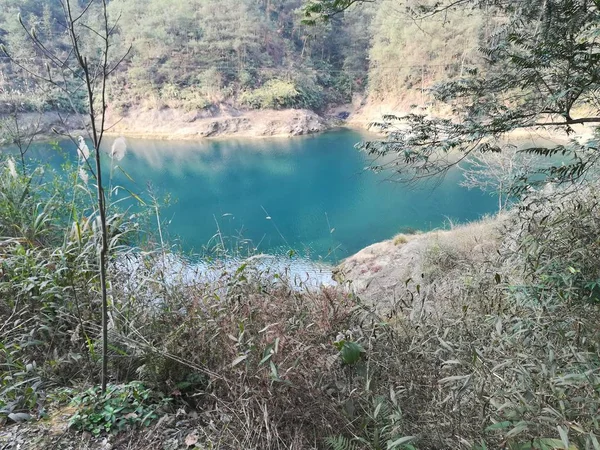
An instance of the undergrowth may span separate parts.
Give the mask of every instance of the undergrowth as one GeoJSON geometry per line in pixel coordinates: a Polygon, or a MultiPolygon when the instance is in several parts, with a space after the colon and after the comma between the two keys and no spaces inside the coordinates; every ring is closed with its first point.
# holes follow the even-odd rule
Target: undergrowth
{"type": "Polygon", "coordinates": [[[104,432],[119,432],[141,426],[149,426],[158,416],[163,408],[167,406],[171,399],[166,398],[147,389],[140,382],[131,382],[124,385],[109,385],[104,395],[98,386],[93,387],[75,396],[71,402],[77,411],[70,417],[69,426],[79,431],[88,431],[97,436],[104,432]]]}
{"type": "MultiPolygon", "coordinates": [[[[494,233],[496,245],[470,250],[465,235],[429,243],[419,284],[406,282],[405,309],[385,315],[366,306],[343,286],[312,288],[248,261],[238,267],[212,261],[210,277],[197,274],[197,266],[153,243],[140,217],[124,212],[111,215],[110,304],[110,371],[112,387],[104,398],[97,391],[100,364],[99,287],[95,249],[99,239],[94,210],[86,207],[86,182],[68,175],[68,189],[31,170],[31,175],[16,174],[4,163],[0,175],[0,360],[0,420],[6,423],[47,418],[50,399],[67,388],[70,395],[57,402],[65,408],[72,398],[71,428],[99,435],[109,432],[135,433],[136,426],[166,427],[169,420],[154,420],[183,412],[193,418],[195,435],[168,435],[177,446],[193,445],[214,448],[282,449],[493,449],[600,449],[600,318],[597,287],[600,276],[600,226],[594,186],[561,195],[531,194],[521,210],[515,209],[494,233]]],[[[127,448],[161,448],[163,434],[138,432],[127,448]]]]}

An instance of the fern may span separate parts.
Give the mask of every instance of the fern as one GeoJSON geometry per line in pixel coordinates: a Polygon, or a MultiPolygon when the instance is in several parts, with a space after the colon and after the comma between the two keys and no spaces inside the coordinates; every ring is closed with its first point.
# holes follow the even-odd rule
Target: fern
{"type": "Polygon", "coordinates": [[[358,450],[358,448],[353,440],[346,437],[342,435],[336,436],[330,436],[325,439],[325,444],[332,450],[358,450]]]}

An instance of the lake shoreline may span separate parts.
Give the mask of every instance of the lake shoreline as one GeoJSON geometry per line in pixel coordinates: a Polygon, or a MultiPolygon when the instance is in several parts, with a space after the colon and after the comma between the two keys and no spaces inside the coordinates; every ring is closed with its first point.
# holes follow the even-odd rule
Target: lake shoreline
{"type": "MultiPolygon", "coordinates": [[[[320,114],[304,109],[260,110],[239,110],[232,108],[220,107],[214,110],[194,110],[190,111],[169,108],[153,109],[138,107],[131,108],[125,113],[120,113],[111,108],[107,110],[107,128],[105,135],[111,137],[121,136],[133,139],[149,139],[167,141],[185,141],[222,140],[235,138],[252,139],[277,138],[287,138],[317,134],[338,129],[347,129],[363,132],[372,133],[374,138],[384,138],[387,134],[371,126],[372,122],[381,120],[380,113],[376,115],[352,105],[342,105],[320,114]],[[342,113],[350,115],[345,119],[339,118],[342,113]]],[[[21,113],[19,128],[25,136],[33,136],[35,141],[59,139],[81,135],[86,136],[84,115],[65,114],[58,111],[50,111],[42,113],[21,113]]],[[[514,140],[538,139],[565,142],[569,137],[563,132],[532,128],[514,130],[506,136],[507,141],[514,140]]],[[[587,140],[593,136],[593,129],[584,125],[574,126],[576,135],[587,140]]],[[[0,120],[10,117],[0,115],[0,120]]]]}
{"type": "Polygon", "coordinates": [[[107,113],[107,123],[115,125],[108,129],[108,134],[136,138],[145,138],[165,140],[201,140],[207,138],[227,138],[231,137],[248,138],[279,137],[290,137],[314,134],[340,126],[340,122],[306,109],[258,110],[241,110],[230,107],[222,106],[209,110],[190,110],[171,108],[156,109],[132,108],[122,113],[109,109],[107,113]]]}
{"type": "MultiPolygon", "coordinates": [[[[409,190],[392,183],[382,183],[383,175],[364,170],[368,163],[368,156],[354,148],[356,143],[373,137],[350,130],[340,130],[294,139],[207,139],[203,141],[178,141],[127,139],[127,150],[115,171],[110,157],[103,158],[104,172],[127,200],[120,205],[136,213],[138,202],[128,194],[142,195],[149,184],[160,199],[166,199],[160,210],[161,219],[168,223],[169,242],[174,242],[186,254],[202,253],[218,244],[229,249],[248,248],[248,252],[284,254],[293,249],[296,255],[310,259],[336,262],[359,251],[366,246],[389,238],[402,229],[433,229],[444,225],[447,216],[458,222],[475,219],[496,209],[496,200],[478,191],[470,191],[458,185],[459,171],[449,173],[441,190],[432,193],[436,183],[409,190]],[[226,244],[217,240],[217,235],[225,239],[226,244]]],[[[33,144],[27,156],[59,171],[68,160],[77,168],[77,142],[61,141],[62,153],[43,143],[33,144]]],[[[110,152],[112,138],[107,137],[101,150],[110,152]]]]}
{"type": "MultiPolygon", "coordinates": [[[[135,107],[121,113],[111,108],[107,109],[105,135],[139,139],[196,141],[215,139],[242,138],[246,139],[265,138],[286,138],[316,134],[345,126],[345,122],[329,114],[320,114],[304,109],[260,110],[240,110],[222,107],[211,110],[188,110],[171,108],[151,109],[135,107]]],[[[67,114],[59,111],[49,111],[41,113],[20,113],[18,127],[24,136],[33,137],[35,141],[49,140],[71,136],[86,135],[85,127],[87,123],[86,115],[67,114]]],[[[0,119],[11,119],[11,115],[0,115],[0,119]]]]}
{"type": "MultiPolygon", "coordinates": [[[[478,219],[446,229],[441,228],[425,232],[417,232],[409,234],[398,234],[394,237],[368,246],[341,261],[332,271],[334,280],[346,286],[368,304],[373,306],[380,312],[388,312],[395,307],[394,301],[406,293],[409,282],[422,283],[427,291],[425,275],[428,271],[428,257],[433,249],[450,248],[454,250],[454,254],[476,259],[488,255],[494,254],[499,247],[502,237],[503,229],[511,214],[503,212],[489,214],[478,219]]],[[[426,304],[427,309],[435,310],[437,306],[433,304],[426,304]]]]}
{"type": "MultiPolygon", "coordinates": [[[[197,111],[188,112],[176,109],[146,110],[135,109],[123,117],[115,115],[109,111],[106,121],[117,124],[105,131],[107,136],[121,136],[134,139],[197,141],[217,139],[221,140],[239,138],[247,139],[288,138],[318,134],[339,129],[346,129],[373,134],[373,139],[386,137],[386,133],[372,126],[373,122],[382,121],[382,114],[374,115],[350,105],[343,105],[321,113],[303,109],[261,110],[228,110],[209,114],[197,111]],[[350,114],[345,120],[340,118],[339,113],[350,114]]],[[[585,140],[593,138],[594,133],[593,128],[585,125],[573,125],[574,135],[568,136],[563,130],[536,128],[525,128],[513,130],[505,135],[506,142],[532,140],[565,143],[575,136],[585,140]]]]}

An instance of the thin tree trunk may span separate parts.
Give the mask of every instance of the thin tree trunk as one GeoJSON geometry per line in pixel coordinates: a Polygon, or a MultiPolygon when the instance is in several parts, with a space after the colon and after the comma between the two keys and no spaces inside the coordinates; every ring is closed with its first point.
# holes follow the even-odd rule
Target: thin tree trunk
{"type": "Polygon", "coordinates": [[[425,70],[424,65],[422,65],[421,76],[421,106],[425,105],[424,104],[424,90],[425,74],[425,70]]]}
{"type": "Polygon", "coordinates": [[[102,64],[101,95],[101,106],[100,127],[98,127],[94,102],[94,92],[93,88],[94,82],[91,76],[87,59],[82,56],[79,46],[78,38],[75,32],[73,19],[70,4],[70,0],[66,0],[71,37],[75,55],[84,73],[88,99],[88,110],[95,154],[97,190],[97,197],[101,229],[101,242],[99,254],[99,267],[102,313],[101,325],[102,331],[102,352],[101,385],[102,393],[106,392],[108,373],[108,309],[107,286],[107,273],[106,262],[108,250],[108,235],[106,221],[106,208],[102,177],[100,147],[103,135],[106,107],[106,83],[108,63],[109,38],[108,21],[105,0],[103,0],[104,16],[104,51],[102,64]]]}

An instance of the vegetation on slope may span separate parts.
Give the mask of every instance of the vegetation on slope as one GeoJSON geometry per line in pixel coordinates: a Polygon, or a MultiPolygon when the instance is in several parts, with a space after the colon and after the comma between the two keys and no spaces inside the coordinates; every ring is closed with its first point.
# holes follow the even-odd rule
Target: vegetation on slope
{"type": "Polygon", "coordinates": [[[463,76],[468,68],[486,66],[477,49],[487,41],[494,30],[496,20],[493,12],[486,14],[482,11],[450,10],[447,14],[419,19],[414,18],[410,11],[411,5],[418,5],[420,1],[399,2],[395,0],[384,0],[368,10],[375,9],[371,30],[372,35],[369,50],[369,72],[368,93],[371,101],[401,104],[408,109],[411,103],[423,107],[431,106],[430,88],[438,82],[463,76]]]}
{"type": "MultiPolygon", "coordinates": [[[[321,110],[325,105],[349,102],[366,77],[368,38],[363,34],[369,19],[361,15],[350,15],[331,23],[313,27],[302,25],[301,0],[236,0],[214,1],[180,0],[170,2],[168,8],[160,1],[112,0],[109,4],[110,19],[118,22],[117,33],[112,42],[124,52],[130,49],[111,86],[112,105],[122,108],[141,104],[158,108],[164,106],[200,109],[223,103],[252,108],[278,108],[289,107],[321,110]]],[[[26,37],[18,18],[19,14],[26,30],[33,29],[38,37],[49,44],[49,50],[58,54],[67,50],[60,2],[53,0],[17,2],[10,0],[1,0],[0,5],[0,41],[11,55],[25,66],[39,64],[44,52],[31,53],[26,37]]],[[[0,90],[3,103],[25,102],[28,109],[61,107],[56,92],[41,92],[38,81],[19,66],[4,59],[0,64],[0,90]]],[[[83,19],[93,23],[100,12],[99,5],[92,5],[83,19]]],[[[82,43],[89,48],[97,44],[92,41],[82,43]]],[[[84,9],[81,1],[75,8],[84,9]]]]}
{"type": "MultiPolygon", "coordinates": [[[[80,166],[66,168],[61,176],[22,161],[20,168],[9,156],[0,163],[0,364],[0,418],[7,426],[0,433],[8,446],[21,446],[18,423],[38,421],[40,427],[62,414],[68,417],[69,437],[86,430],[91,440],[80,447],[100,446],[105,437],[117,448],[230,448],[437,449],[441,448],[600,449],[599,246],[600,232],[595,140],[570,147],[587,158],[540,172],[550,178],[522,179],[519,201],[483,246],[464,228],[442,238],[433,236],[422,249],[417,274],[405,280],[401,294],[390,301],[391,309],[366,304],[346,286],[312,289],[246,261],[233,271],[223,264],[217,278],[190,276],[191,269],[183,257],[167,252],[162,238],[159,209],[154,200],[137,202],[151,206],[145,215],[119,211],[118,189],[109,183],[97,190],[83,165],[89,151],[80,142],[80,166]],[[107,332],[103,332],[101,264],[103,241],[107,241],[109,311],[107,332]],[[104,222],[101,212],[105,191],[109,214],[104,222]],[[109,353],[107,372],[103,371],[103,353],[109,353]],[[159,236],[155,237],[150,219],[157,222],[159,236]],[[107,375],[108,389],[96,387],[107,375]]],[[[537,114],[540,103],[570,113],[577,99],[591,99],[596,79],[582,81],[580,74],[595,70],[595,35],[588,32],[597,19],[597,8],[584,0],[556,0],[535,4],[515,24],[526,45],[511,35],[499,48],[509,82],[519,81],[523,103],[491,101],[515,90],[501,83],[486,102],[461,104],[474,114],[462,123],[417,120],[408,141],[397,139],[396,155],[429,168],[431,154],[412,148],[424,140],[430,151],[454,149],[458,136],[435,135],[439,125],[453,126],[458,135],[468,130],[495,135],[496,124],[485,119],[512,117],[500,130],[528,124],[527,108],[537,114]],[[568,69],[568,91],[548,96],[529,88],[552,79],[558,86],[564,56],[578,63],[568,69]],[[542,37],[523,24],[541,11],[546,19],[539,28],[570,52],[557,54],[550,38],[533,48],[528,42],[542,37]],[[544,49],[558,65],[535,62],[542,75],[534,76],[515,48],[529,53],[544,49]],[[584,36],[560,32],[586,23],[584,36]],[[555,21],[571,9],[578,13],[571,21],[555,21]]],[[[62,434],[24,442],[31,448],[73,446],[62,434]]],[[[475,98],[472,84],[461,91],[462,82],[445,84],[449,99],[475,98]]],[[[106,59],[78,60],[86,80],[90,67],[106,67],[106,59]]],[[[93,56],[96,43],[71,32],[71,49],[80,42],[93,56]]],[[[258,86],[250,97],[258,103],[275,101],[258,86]]],[[[63,76],[66,91],[82,74],[73,69],[63,76]]],[[[297,98],[285,80],[268,85],[297,98]]],[[[238,61],[253,53],[251,47],[238,46],[238,61]]],[[[85,104],[96,126],[93,94],[85,104]]],[[[558,150],[532,149],[535,154],[552,155],[558,150]]],[[[67,97],[72,109],[78,110],[78,97],[67,97]]],[[[63,67],[54,60],[50,78],[63,67]]],[[[87,23],[80,22],[77,29],[93,32],[87,23]]],[[[408,246],[414,241],[404,238],[395,243],[408,246]]],[[[57,39],[55,52],[67,51],[57,39]]],[[[564,115],[567,126],[577,119],[564,115]]],[[[482,81],[472,71],[469,81],[482,81]]]]}
{"type": "MultiPolygon", "coordinates": [[[[67,186],[47,172],[22,175],[7,161],[2,164],[0,215],[2,231],[0,306],[2,324],[0,412],[4,422],[41,419],[40,426],[58,411],[71,417],[72,433],[81,428],[101,437],[108,431],[112,441],[132,449],[165,444],[184,446],[187,437],[199,445],[217,448],[501,448],[597,448],[600,381],[598,251],[600,229],[596,186],[589,186],[574,193],[532,194],[522,212],[514,209],[495,238],[475,253],[476,239],[469,238],[469,227],[459,230],[461,238],[429,239],[422,255],[421,277],[408,281],[393,307],[378,311],[341,287],[312,290],[246,262],[234,271],[224,268],[217,280],[190,278],[186,263],[154,244],[145,214],[128,219],[129,214],[111,214],[109,391],[106,398],[86,387],[98,381],[101,339],[96,249],[99,234],[86,185],[72,168],[67,186]],[[186,420],[178,425],[169,419],[154,421],[160,416],[182,418],[186,420]],[[161,433],[135,432],[148,424],[161,433]]],[[[9,427],[2,433],[10,439],[20,428],[9,427]]],[[[46,444],[59,438],[49,434],[46,444]]]]}
{"type": "MultiPolygon", "coordinates": [[[[306,24],[302,0],[223,1],[177,0],[164,7],[164,3],[153,0],[112,0],[109,4],[110,19],[119,20],[114,43],[122,52],[131,49],[111,84],[111,104],[121,111],[140,105],[151,108],[173,107],[196,110],[225,104],[239,108],[306,108],[318,111],[327,106],[351,102],[354,93],[367,94],[374,101],[391,101],[425,105],[431,100],[427,91],[436,81],[462,75],[467,68],[485,64],[475,50],[495,32],[495,11],[451,12],[445,15],[416,20],[404,10],[416,1],[401,6],[393,0],[387,0],[348,10],[326,23],[306,24]]],[[[19,14],[27,31],[33,29],[41,40],[49,42],[49,51],[66,54],[68,36],[64,32],[60,2],[52,0],[18,2],[13,0],[1,0],[0,5],[0,42],[25,68],[42,64],[43,54],[38,51],[33,52],[19,19],[19,14]]],[[[0,56],[0,112],[11,112],[14,108],[31,111],[67,108],[67,99],[59,92],[45,90],[30,72],[0,56]]],[[[94,15],[99,15],[99,7],[93,4],[85,19],[94,22],[94,15]]],[[[87,41],[88,48],[96,44],[87,41]]]]}

